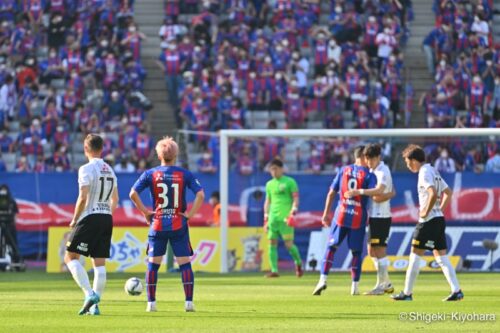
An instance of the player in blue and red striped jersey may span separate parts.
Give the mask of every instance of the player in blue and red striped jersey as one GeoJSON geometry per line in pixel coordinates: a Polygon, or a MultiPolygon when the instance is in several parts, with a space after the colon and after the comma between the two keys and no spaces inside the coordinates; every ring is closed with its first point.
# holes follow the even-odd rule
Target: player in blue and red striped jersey
{"type": "Polygon", "coordinates": [[[347,235],[348,245],[352,253],[352,261],[351,270],[352,282],[351,295],[359,295],[358,284],[361,273],[361,266],[362,260],[361,256],[364,243],[365,229],[367,222],[368,196],[374,196],[382,193],[385,187],[384,185],[378,185],[375,189],[376,183],[376,176],[369,171],[363,153],[364,146],[359,146],[354,151],[355,163],[342,168],[333,181],[326,199],[322,220],[323,225],[330,227],[330,233],[324,258],[320,270],[321,274],[319,282],[313,292],[313,295],[320,295],[322,291],[327,288],[327,277],[333,262],[335,252],[347,235]],[[336,193],[339,193],[340,198],[332,221],[328,218],[336,193]],[[357,196],[352,196],[353,191],[358,191],[357,196]]]}
{"type": "Polygon", "coordinates": [[[193,299],[194,283],[194,277],[189,257],[193,255],[189,237],[188,220],[194,216],[202,205],[204,198],[204,192],[199,182],[188,170],[175,166],[178,150],[178,145],[172,138],[166,137],[157,143],[156,149],[161,165],[144,172],[136,182],[130,192],[130,198],[145,217],[146,222],[150,227],[147,253],[149,258],[146,279],[148,303],[145,311],[156,312],[156,287],[158,276],[158,272],[163,256],[166,252],[168,242],[170,242],[180,268],[185,295],[185,311],[190,312],[194,311],[193,299]],[[148,187],[152,197],[154,210],[152,211],[144,205],[139,195],[139,194],[148,187]],[[191,208],[187,211],[186,194],[187,188],[197,195],[191,208]]]}

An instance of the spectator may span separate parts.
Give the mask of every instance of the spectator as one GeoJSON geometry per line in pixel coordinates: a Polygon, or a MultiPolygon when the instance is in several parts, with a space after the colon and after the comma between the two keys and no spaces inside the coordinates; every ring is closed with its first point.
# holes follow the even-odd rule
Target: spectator
{"type": "Polygon", "coordinates": [[[169,96],[169,100],[176,109],[179,107],[178,96],[179,88],[180,84],[181,76],[180,76],[183,65],[183,59],[181,59],[181,54],[177,46],[175,39],[170,40],[167,48],[163,51],[159,57],[157,63],[158,65],[164,73],[167,87],[167,91],[169,96]]]}
{"type": "Polygon", "coordinates": [[[116,164],[114,167],[114,171],[118,173],[132,173],[136,171],[136,169],[134,165],[130,162],[129,157],[125,155],[120,159],[120,163],[116,164]]]}
{"type": "Polygon", "coordinates": [[[489,158],[486,163],[485,172],[487,172],[500,173],[500,148],[497,148],[495,155],[489,158]]]}
{"type": "Polygon", "coordinates": [[[213,162],[212,155],[208,150],[203,153],[203,155],[198,159],[197,163],[198,167],[198,171],[202,173],[206,173],[213,174],[217,172],[217,167],[216,167],[213,162]]]}
{"type": "Polygon", "coordinates": [[[456,167],[455,162],[453,158],[449,157],[448,150],[445,148],[443,148],[440,153],[440,157],[435,161],[434,166],[440,173],[452,173],[456,172],[456,167]]]}
{"type": "Polygon", "coordinates": [[[9,153],[13,152],[14,146],[14,141],[8,134],[7,130],[5,129],[4,129],[0,131],[0,152],[5,153],[9,153]]]}

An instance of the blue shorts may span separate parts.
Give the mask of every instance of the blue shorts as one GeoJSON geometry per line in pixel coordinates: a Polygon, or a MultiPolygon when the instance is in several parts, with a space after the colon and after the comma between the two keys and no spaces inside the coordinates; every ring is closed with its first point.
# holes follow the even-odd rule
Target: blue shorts
{"type": "Polygon", "coordinates": [[[330,230],[330,234],[328,240],[328,246],[334,246],[338,248],[347,235],[348,246],[351,251],[358,251],[362,252],[364,243],[365,231],[366,233],[365,226],[357,229],[353,229],[345,227],[339,226],[337,224],[333,224],[330,230]]]}
{"type": "Polygon", "coordinates": [[[193,251],[190,242],[189,234],[189,230],[187,226],[182,227],[184,228],[178,230],[172,231],[159,231],[149,235],[148,238],[148,242],[147,253],[148,257],[154,257],[161,256],[165,255],[168,242],[170,242],[173,252],[175,257],[185,257],[193,255],[193,251]]]}

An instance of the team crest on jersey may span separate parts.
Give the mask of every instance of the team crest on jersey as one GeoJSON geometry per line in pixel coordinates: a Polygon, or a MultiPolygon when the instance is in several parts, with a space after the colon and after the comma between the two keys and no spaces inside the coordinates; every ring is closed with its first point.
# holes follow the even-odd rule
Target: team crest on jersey
{"type": "Polygon", "coordinates": [[[163,176],[160,174],[156,174],[155,177],[155,181],[157,182],[163,180],[163,176]]]}
{"type": "Polygon", "coordinates": [[[195,183],[199,186],[201,187],[201,184],[198,179],[195,179],[195,183]]]}
{"type": "Polygon", "coordinates": [[[281,193],[285,192],[286,186],[285,184],[279,184],[279,192],[281,193]]]}

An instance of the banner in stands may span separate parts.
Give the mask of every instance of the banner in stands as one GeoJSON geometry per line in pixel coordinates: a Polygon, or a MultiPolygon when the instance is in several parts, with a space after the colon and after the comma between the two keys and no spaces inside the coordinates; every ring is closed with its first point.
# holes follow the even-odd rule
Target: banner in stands
{"type": "MultiPolygon", "coordinates": [[[[76,173],[41,174],[28,174],[4,173],[0,176],[0,183],[8,183],[20,207],[17,223],[18,230],[31,231],[46,231],[49,226],[58,226],[67,225],[71,219],[78,192],[76,173]]],[[[500,177],[494,177],[490,174],[458,173],[443,176],[454,191],[454,195],[446,214],[448,223],[465,223],[500,222],[500,177]]],[[[264,192],[264,185],[270,176],[262,173],[251,177],[247,177],[234,173],[230,177],[230,197],[229,218],[232,226],[261,226],[264,197],[254,195],[257,190],[264,192]]],[[[301,193],[299,213],[297,217],[297,227],[321,227],[320,220],[325,197],[333,177],[322,175],[295,175],[301,193]]],[[[417,212],[416,175],[408,173],[395,173],[393,177],[397,192],[396,198],[392,199],[393,221],[397,223],[414,223],[417,218],[417,212]]],[[[142,226],[142,217],[133,206],[127,195],[138,174],[118,174],[120,205],[113,218],[116,226],[142,226]]],[[[206,202],[201,210],[190,222],[192,226],[207,226],[212,224],[212,208],[206,202]]],[[[206,192],[206,197],[218,189],[219,184],[218,177],[213,175],[197,174],[200,181],[206,192]]],[[[148,193],[143,193],[143,199],[147,202],[151,202],[148,193]]],[[[188,202],[194,198],[189,193],[188,202]]]]}
{"type": "MultiPolygon", "coordinates": [[[[447,243],[449,255],[461,258],[461,267],[465,269],[479,271],[484,271],[488,270],[492,267],[496,270],[500,270],[500,251],[495,251],[492,257],[490,251],[483,247],[483,240],[489,239],[500,243],[500,227],[495,226],[489,227],[476,227],[472,226],[466,227],[450,226],[446,228],[447,243]]],[[[411,226],[393,226],[391,228],[387,250],[388,255],[398,259],[404,259],[404,256],[409,256],[412,237],[415,227],[411,226]]],[[[310,264],[312,260],[316,261],[315,269],[318,270],[321,265],[329,232],[329,229],[325,228],[318,231],[312,231],[309,238],[307,256],[308,263],[307,270],[313,270],[310,264]]],[[[335,253],[333,265],[333,269],[342,270],[350,270],[352,257],[345,241],[335,253]]],[[[393,267],[402,265],[403,261],[391,261],[393,267]]],[[[366,260],[371,260],[365,257],[365,263],[362,268],[369,268],[366,264],[366,260]]],[[[364,253],[366,256],[366,247],[364,253]]]]}
{"type": "MultiPolygon", "coordinates": [[[[144,227],[116,227],[113,231],[112,245],[107,266],[109,272],[145,272],[147,259],[146,253],[148,229],[144,227]]],[[[265,270],[269,269],[268,261],[262,259],[267,251],[268,242],[264,240],[262,228],[237,227],[229,229],[228,254],[228,266],[230,271],[240,271],[244,272],[265,270]]],[[[201,227],[190,229],[190,238],[194,253],[192,260],[193,269],[197,271],[220,272],[220,251],[219,228],[201,227]]],[[[49,227],[47,255],[47,272],[62,272],[68,270],[63,262],[65,247],[69,234],[69,227],[49,227]]],[[[82,261],[88,269],[92,268],[90,261],[82,256],[82,261]]]]}

